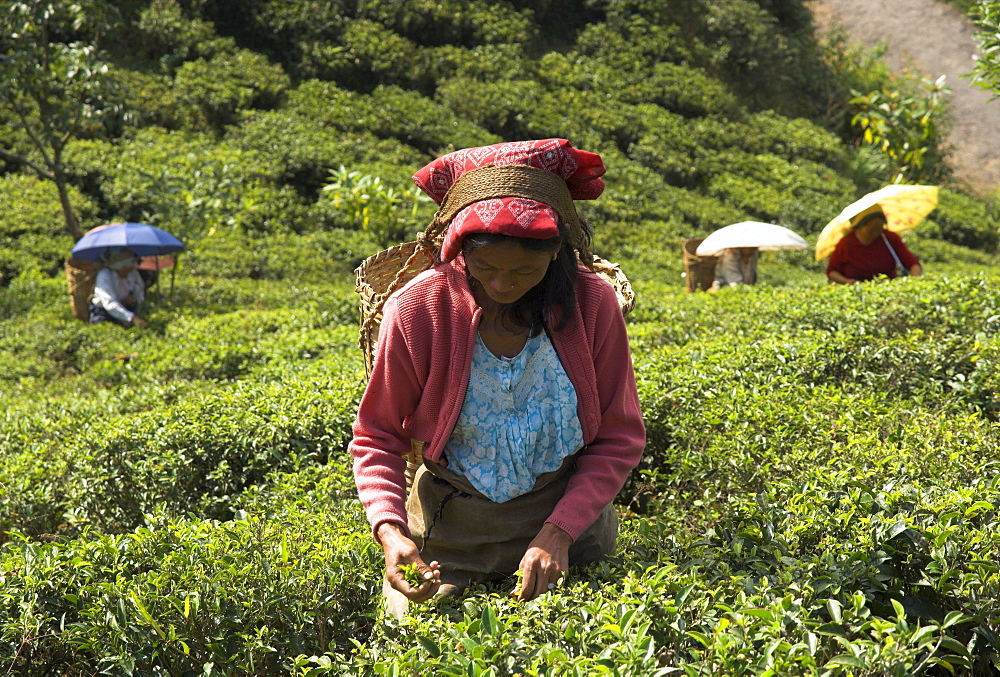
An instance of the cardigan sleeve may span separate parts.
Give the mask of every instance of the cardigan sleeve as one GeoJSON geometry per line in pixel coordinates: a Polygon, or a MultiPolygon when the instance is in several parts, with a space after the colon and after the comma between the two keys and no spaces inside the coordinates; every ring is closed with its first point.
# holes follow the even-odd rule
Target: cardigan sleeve
{"type": "Polygon", "coordinates": [[[596,380],[600,421],[596,435],[586,446],[577,459],[577,467],[564,495],[547,520],[564,530],[575,540],[594,522],[606,506],[610,504],[621,489],[630,471],[638,464],[645,445],[646,437],[624,319],[611,286],[605,288],[599,298],[596,316],[592,320],[592,342],[591,349],[596,380]]]}
{"type": "Polygon", "coordinates": [[[372,373],[360,403],[349,448],[353,458],[353,468],[356,485],[374,534],[382,523],[391,522],[400,525],[409,536],[405,507],[406,487],[404,473],[406,463],[402,456],[410,450],[409,437],[403,428],[404,420],[413,411],[420,396],[421,385],[412,361],[404,328],[399,318],[398,306],[394,298],[389,298],[385,305],[374,357],[372,373]]]}

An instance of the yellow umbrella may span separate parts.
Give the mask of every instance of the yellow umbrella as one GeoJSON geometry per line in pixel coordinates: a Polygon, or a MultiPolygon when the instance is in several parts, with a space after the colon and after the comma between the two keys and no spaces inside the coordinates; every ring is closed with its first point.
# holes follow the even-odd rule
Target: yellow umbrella
{"type": "Polygon", "coordinates": [[[866,195],[846,208],[825,226],[817,241],[815,258],[818,262],[833,252],[837,243],[852,229],[853,223],[857,217],[876,211],[881,210],[886,218],[886,229],[896,233],[902,233],[913,229],[937,206],[938,196],[938,186],[906,185],[901,184],[887,186],[866,195]]]}

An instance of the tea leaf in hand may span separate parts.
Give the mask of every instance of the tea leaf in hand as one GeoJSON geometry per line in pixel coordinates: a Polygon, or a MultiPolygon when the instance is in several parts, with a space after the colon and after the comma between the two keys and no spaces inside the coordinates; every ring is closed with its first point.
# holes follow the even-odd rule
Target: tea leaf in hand
{"type": "Polygon", "coordinates": [[[399,565],[399,569],[403,572],[404,578],[412,587],[418,587],[425,582],[418,568],[414,563],[399,565]]]}

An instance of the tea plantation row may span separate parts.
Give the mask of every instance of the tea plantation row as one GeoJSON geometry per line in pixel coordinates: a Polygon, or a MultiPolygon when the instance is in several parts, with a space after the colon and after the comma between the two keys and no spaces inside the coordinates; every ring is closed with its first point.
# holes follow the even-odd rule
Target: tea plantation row
{"type": "Polygon", "coordinates": [[[619,497],[623,527],[616,559],[574,572],[558,592],[520,606],[506,595],[513,581],[478,588],[463,599],[417,607],[409,618],[395,623],[380,611],[381,558],[357,502],[345,449],[364,374],[356,339],[353,289],[342,283],[280,286],[181,276],[172,302],[155,297],[148,332],[85,325],[68,317],[62,282],[25,274],[0,293],[10,318],[0,322],[5,407],[0,425],[0,661],[13,674],[267,674],[642,675],[665,674],[994,674],[998,668],[1000,456],[1000,376],[1000,296],[995,275],[963,273],[837,288],[813,283],[685,295],[672,284],[636,281],[639,303],[629,325],[649,441],[644,461],[619,497]]]}

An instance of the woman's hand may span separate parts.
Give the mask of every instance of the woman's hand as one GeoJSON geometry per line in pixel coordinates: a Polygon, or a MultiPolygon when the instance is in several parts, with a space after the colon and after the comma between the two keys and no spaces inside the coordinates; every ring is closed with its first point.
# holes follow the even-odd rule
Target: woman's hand
{"type": "Polygon", "coordinates": [[[550,523],[545,523],[539,533],[531,542],[520,563],[522,578],[520,588],[512,593],[517,595],[518,601],[529,601],[555,588],[567,571],[569,563],[569,549],[574,541],[566,532],[550,523]]]}
{"type": "Polygon", "coordinates": [[[378,538],[385,552],[386,579],[392,587],[414,602],[421,602],[431,598],[439,589],[441,582],[438,562],[432,561],[429,565],[424,563],[414,542],[404,534],[398,525],[391,523],[383,523],[378,530],[378,538]],[[416,586],[407,581],[407,569],[416,569],[416,574],[422,582],[416,586]]]}
{"type": "Polygon", "coordinates": [[[848,285],[857,283],[857,279],[850,278],[837,271],[831,271],[827,274],[829,281],[836,283],[848,285]]]}
{"type": "Polygon", "coordinates": [[[130,323],[134,326],[138,326],[144,329],[147,325],[146,321],[142,318],[136,315],[134,315],[130,323]]]}

